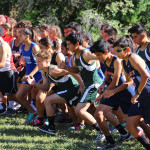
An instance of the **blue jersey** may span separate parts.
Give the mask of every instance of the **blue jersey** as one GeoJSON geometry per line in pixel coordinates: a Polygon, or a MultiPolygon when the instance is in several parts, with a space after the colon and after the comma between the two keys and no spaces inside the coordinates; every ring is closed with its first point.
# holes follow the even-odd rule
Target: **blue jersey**
{"type": "MultiPolygon", "coordinates": [[[[26,64],[26,75],[28,75],[33,71],[37,64],[36,61],[35,57],[32,50],[33,46],[37,44],[33,42],[32,42],[30,47],[28,51],[26,51],[24,50],[25,44],[22,45],[22,54],[26,64]]],[[[38,79],[39,81],[42,77],[41,71],[42,72],[40,69],[34,76],[35,79],[38,83],[38,79]]]]}
{"type": "MultiPolygon", "coordinates": [[[[110,82],[111,84],[114,74],[114,62],[117,58],[117,56],[114,56],[111,62],[109,67],[107,66],[106,61],[104,62],[105,68],[107,71],[108,77],[109,75],[110,82]]],[[[124,78],[122,74],[123,73],[121,73],[118,85],[119,86],[124,82],[124,78]]]]}
{"type": "MultiPolygon", "coordinates": [[[[137,90],[140,84],[141,80],[141,76],[139,72],[134,68],[132,66],[129,60],[128,61],[126,65],[126,63],[123,59],[123,66],[125,71],[130,77],[131,78],[132,78],[135,84],[135,90],[137,90]]],[[[146,84],[141,93],[138,99],[139,101],[142,100],[142,101],[146,98],[150,96],[150,77],[149,77],[146,84]]],[[[147,65],[146,64],[146,68],[149,74],[150,74],[150,71],[147,65]]],[[[130,53],[130,55],[129,58],[131,55],[130,53]]]]}

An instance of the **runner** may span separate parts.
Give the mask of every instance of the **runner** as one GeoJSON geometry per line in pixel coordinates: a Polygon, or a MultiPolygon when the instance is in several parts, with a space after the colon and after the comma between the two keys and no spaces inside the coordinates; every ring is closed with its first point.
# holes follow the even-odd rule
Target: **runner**
{"type": "MultiPolygon", "coordinates": [[[[129,116],[127,122],[127,128],[130,133],[148,150],[150,149],[150,144],[144,135],[137,127],[139,126],[140,120],[143,116],[145,123],[146,123],[150,125],[150,115],[148,115],[150,110],[150,71],[148,67],[144,61],[141,57],[135,54],[131,53],[133,47],[133,43],[131,38],[128,36],[124,36],[114,43],[114,48],[117,53],[117,56],[122,59],[123,59],[123,61],[122,65],[127,79],[132,79],[134,81],[135,87],[135,94],[131,99],[132,104],[129,111],[128,116],[129,116]]],[[[116,93],[122,90],[122,89],[123,88],[119,87],[113,91],[116,93]]],[[[127,80],[126,84],[129,85],[129,84],[128,80],[127,80]]]]}

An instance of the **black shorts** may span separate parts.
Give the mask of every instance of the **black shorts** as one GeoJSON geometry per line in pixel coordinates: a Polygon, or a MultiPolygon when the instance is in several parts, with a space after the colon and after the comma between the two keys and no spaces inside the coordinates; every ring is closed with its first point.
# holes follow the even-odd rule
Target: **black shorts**
{"type": "Polygon", "coordinates": [[[130,108],[131,104],[131,100],[132,96],[127,90],[123,90],[125,91],[122,91],[109,98],[105,98],[105,99],[101,101],[101,105],[102,104],[113,107],[113,110],[117,110],[119,106],[120,106],[124,114],[128,114],[128,112],[130,108]]]}
{"type": "Polygon", "coordinates": [[[139,102],[135,104],[132,104],[129,110],[128,115],[130,117],[140,115],[144,118],[145,123],[150,124],[150,114],[149,116],[150,112],[150,97],[147,97],[147,99],[144,99],[143,102],[139,102]]]}
{"type": "Polygon", "coordinates": [[[1,72],[0,73],[0,91],[4,97],[6,95],[16,94],[17,90],[17,83],[18,73],[16,69],[14,70],[7,71],[1,72]]]}

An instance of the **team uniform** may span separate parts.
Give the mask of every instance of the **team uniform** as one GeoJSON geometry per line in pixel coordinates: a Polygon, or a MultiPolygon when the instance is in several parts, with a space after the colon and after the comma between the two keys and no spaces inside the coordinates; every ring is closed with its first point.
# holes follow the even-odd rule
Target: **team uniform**
{"type": "MultiPolygon", "coordinates": [[[[107,105],[113,107],[113,109],[117,110],[119,106],[120,106],[124,114],[128,114],[128,111],[131,105],[131,99],[132,97],[131,92],[133,92],[129,89],[126,89],[122,91],[117,93],[109,98],[105,98],[105,99],[101,101],[101,104],[107,105]]],[[[114,61],[115,61],[117,57],[115,56],[114,56],[111,62],[109,68],[106,64],[106,60],[104,63],[106,69],[109,76],[110,81],[111,83],[114,75],[114,61]]],[[[123,74],[121,74],[118,85],[119,87],[125,80],[123,74]]]]}
{"type": "Polygon", "coordinates": [[[69,62],[68,56],[65,56],[65,62],[68,67],[72,67],[71,60],[72,62],[72,55],[69,62]]]}
{"type": "Polygon", "coordinates": [[[102,80],[99,76],[97,72],[96,63],[96,61],[95,61],[90,64],[86,63],[83,57],[83,52],[89,49],[83,49],[81,53],[79,58],[76,58],[76,52],[74,56],[74,61],[80,72],[80,74],[86,88],[81,99],[80,99],[79,103],[88,103],[86,102],[94,103],[95,98],[98,96],[97,91],[98,87],[102,84],[102,80]]]}
{"type": "MultiPolygon", "coordinates": [[[[12,54],[11,56],[7,56],[5,66],[6,67],[0,68],[0,91],[2,92],[3,96],[7,95],[16,94],[17,90],[17,79],[18,75],[17,71],[13,62],[13,59],[12,54]]],[[[0,42],[0,47],[2,43],[3,42],[0,42]]]]}
{"type": "MultiPolygon", "coordinates": [[[[57,78],[52,77],[48,72],[48,75],[45,71],[45,76],[52,82],[57,86],[57,90],[56,94],[61,97],[65,99],[66,100],[68,105],[70,106],[75,105],[77,105],[80,95],[81,94],[77,94],[79,87],[79,85],[77,81],[70,75],[68,75],[57,78]]],[[[48,67],[54,66],[56,65],[51,65],[48,67]]]]}
{"type": "MultiPolygon", "coordinates": [[[[22,54],[26,64],[26,75],[29,75],[37,65],[35,57],[32,51],[33,46],[38,44],[35,44],[37,43],[32,42],[30,47],[28,51],[26,51],[24,50],[25,44],[22,45],[22,54]]],[[[39,70],[34,74],[33,78],[34,77],[37,83],[38,83],[38,81],[42,79],[42,77],[41,70],[39,70]]],[[[28,82],[24,82],[24,84],[28,84],[28,82]]]]}
{"type": "MultiPolygon", "coordinates": [[[[150,76],[138,99],[137,98],[138,102],[139,103],[133,104],[131,105],[128,116],[133,116],[142,115],[142,118],[143,116],[145,122],[148,124],[150,124],[150,115],[147,114],[150,114],[150,76]]],[[[140,84],[141,80],[141,76],[137,70],[133,68],[129,60],[128,61],[127,66],[125,61],[123,61],[123,65],[126,72],[127,73],[129,74],[130,78],[132,78],[136,86],[135,85],[135,90],[137,90],[140,84]]],[[[149,73],[150,73],[150,71],[147,65],[146,64],[146,68],[149,73]]],[[[131,53],[129,57],[132,55],[131,53]]]]}
{"type": "Polygon", "coordinates": [[[138,55],[143,59],[144,59],[145,62],[148,66],[150,69],[150,54],[149,50],[150,46],[150,43],[149,43],[144,51],[140,51],[140,47],[141,48],[139,45],[137,52],[138,55]]]}
{"type": "MultiPolygon", "coordinates": [[[[17,47],[16,45],[15,47],[15,40],[12,40],[12,54],[19,53],[21,56],[21,47],[22,43],[19,43],[21,44],[17,47]]],[[[13,58],[15,64],[19,59],[21,57],[16,57],[18,58],[13,58]]]]}

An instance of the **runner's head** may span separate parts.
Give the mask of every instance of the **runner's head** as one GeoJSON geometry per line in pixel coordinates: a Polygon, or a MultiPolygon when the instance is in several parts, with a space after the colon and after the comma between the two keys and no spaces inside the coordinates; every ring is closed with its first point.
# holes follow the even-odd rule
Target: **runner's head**
{"type": "Polygon", "coordinates": [[[53,44],[51,40],[48,38],[43,38],[39,41],[39,45],[40,49],[45,49],[51,52],[52,50],[53,52],[52,47],[53,49],[53,44]]]}
{"type": "Polygon", "coordinates": [[[116,52],[118,57],[122,59],[127,56],[130,52],[134,50],[135,46],[133,41],[131,37],[129,35],[125,35],[127,36],[122,37],[115,42],[113,46],[115,51],[116,52]]]}
{"type": "Polygon", "coordinates": [[[39,69],[42,70],[50,65],[51,59],[51,54],[47,49],[43,49],[39,51],[38,52],[35,56],[36,56],[36,61],[39,69]]]}
{"type": "Polygon", "coordinates": [[[147,29],[144,25],[140,24],[135,24],[135,25],[131,27],[128,31],[131,35],[133,39],[133,40],[136,44],[141,45],[143,43],[143,39],[144,41],[146,37],[147,39],[147,29]]]}
{"type": "Polygon", "coordinates": [[[91,46],[90,51],[96,55],[99,60],[103,63],[104,63],[104,62],[107,58],[108,54],[110,50],[109,45],[107,42],[102,39],[97,41],[92,45],[94,46],[91,46]]]}
{"type": "Polygon", "coordinates": [[[83,40],[83,36],[79,33],[74,32],[70,34],[66,37],[67,47],[67,48],[73,52],[77,50],[79,47],[80,46],[82,46],[83,40]]]}

